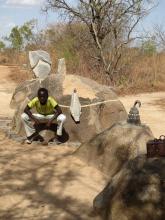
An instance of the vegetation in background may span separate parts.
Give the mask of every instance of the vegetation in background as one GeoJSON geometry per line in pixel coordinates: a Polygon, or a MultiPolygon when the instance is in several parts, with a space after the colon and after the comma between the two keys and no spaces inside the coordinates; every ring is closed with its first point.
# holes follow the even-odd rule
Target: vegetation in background
{"type": "Polygon", "coordinates": [[[0,51],[2,52],[3,51],[5,47],[5,43],[2,41],[0,41],[0,51]]]}
{"type": "Polygon", "coordinates": [[[143,40],[141,48],[143,53],[146,55],[152,55],[156,53],[157,48],[155,40],[151,39],[145,41],[144,42],[143,40]]]}
{"type": "MultiPolygon", "coordinates": [[[[162,29],[157,27],[151,37],[143,38],[142,43],[139,47],[132,47],[128,44],[122,45],[122,55],[117,63],[117,67],[111,76],[105,72],[105,68],[102,64],[98,54],[98,49],[95,44],[92,34],[89,32],[89,28],[83,22],[79,22],[77,19],[72,22],[67,23],[65,22],[48,26],[45,30],[36,31],[37,22],[36,20],[32,20],[19,27],[17,26],[12,29],[10,34],[6,38],[10,44],[5,45],[4,41],[0,42],[0,63],[5,64],[12,64],[21,65],[28,62],[28,51],[40,49],[46,50],[50,55],[52,59],[52,72],[55,72],[57,68],[57,59],[63,57],[66,59],[67,69],[67,73],[81,75],[95,80],[102,84],[111,85],[115,87],[118,93],[130,93],[146,91],[165,90],[165,55],[164,51],[165,47],[165,35],[162,29]]],[[[111,60],[112,56],[115,56],[113,39],[108,35],[103,43],[105,58],[111,60]]],[[[120,33],[118,39],[123,39],[124,32],[120,33]]],[[[19,77],[15,77],[14,80],[18,80],[19,77]]]]}
{"type": "Polygon", "coordinates": [[[128,1],[124,0],[115,0],[111,1],[107,0],[91,0],[87,1],[83,0],[78,0],[74,2],[74,5],[70,2],[66,0],[46,0],[44,11],[55,10],[63,15],[68,18],[69,22],[79,22],[87,27],[86,32],[87,30],[91,38],[91,43],[95,49],[95,53],[93,57],[97,60],[102,67],[104,72],[109,75],[111,82],[113,82],[114,74],[120,70],[121,65],[120,61],[124,53],[124,50],[127,44],[128,44],[133,40],[131,35],[136,26],[142,18],[146,15],[148,6],[151,5],[152,0],[132,0],[128,1]]]}
{"type": "Polygon", "coordinates": [[[35,26],[37,21],[35,20],[30,20],[30,21],[25,23],[21,26],[19,27],[17,26],[13,27],[8,37],[5,38],[5,40],[6,40],[10,43],[10,47],[18,51],[24,50],[28,45],[32,42],[34,34],[33,35],[33,30],[35,26]]]}

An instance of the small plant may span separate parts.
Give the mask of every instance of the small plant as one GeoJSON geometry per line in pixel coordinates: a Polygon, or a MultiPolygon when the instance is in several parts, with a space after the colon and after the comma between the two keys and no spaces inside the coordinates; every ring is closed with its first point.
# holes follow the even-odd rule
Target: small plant
{"type": "Polygon", "coordinates": [[[5,43],[2,41],[0,41],[0,51],[2,52],[3,51],[5,47],[5,43]]]}
{"type": "Polygon", "coordinates": [[[148,40],[143,42],[141,48],[142,48],[142,52],[146,55],[152,55],[156,53],[156,49],[157,50],[155,41],[151,39],[148,40]]]}

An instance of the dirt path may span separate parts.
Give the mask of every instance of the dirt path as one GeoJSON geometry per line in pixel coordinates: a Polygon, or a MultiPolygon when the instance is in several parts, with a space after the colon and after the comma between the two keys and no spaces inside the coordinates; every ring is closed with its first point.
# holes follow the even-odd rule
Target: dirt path
{"type": "MultiPolygon", "coordinates": [[[[6,138],[3,132],[0,131],[0,212],[0,219],[5,220],[43,220],[47,219],[52,220],[56,219],[61,220],[84,220],[91,219],[89,215],[94,197],[101,191],[105,184],[106,177],[97,170],[84,164],[84,163],[71,154],[77,149],[72,146],[41,146],[33,144],[31,145],[23,145],[6,138]]],[[[14,111],[8,107],[9,105],[13,91],[16,85],[11,80],[11,69],[5,66],[0,66],[0,73],[1,77],[0,88],[0,100],[1,104],[0,113],[0,117],[12,117],[14,111]]]]}
{"type": "Polygon", "coordinates": [[[21,145],[12,141],[6,140],[0,135],[1,140],[0,149],[1,160],[0,165],[0,219],[5,220],[56,220],[54,219],[63,220],[84,220],[91,219],[89,215],[91,211],[92,203],[93,199],[103,187],[105,184],[105,178],[99,171],[86,165],[76,157],[72,156],[72,152],[76,150],[71,146],[38,146],[33,144],[31,145],[21,145]]]}
{"type": "Polygon", "coordinates": [[[165,107],[164,109],[165,101],[165,92],[158,92],[154,93],[147,93],[136,95],[131,95],[123,97],[119,97],[120,101],[121,100],[127,111],[128,112],[133,105],[135,100],[140,100],[142,105],[141,106],[139,109],[141,120],[141,122],[147,124],[151,129],[155,137],[158,137],[163,134],[165,135],[165,107]]]}
{"type": "MultiPolygon", "coordinates": [[[[106,177],[96,169],[88,166],[72,155],[76,148],[72,146],[41,146],[33,144],[31,145],[22,145],[6,138],[2,132],[0,132],[0,215],[0,219],[5,220],[56,220],[88,220],[93,219],[97,220],[97,218],[92,218],[87,214],[89,214],[93,199],[103,187],[106,181],[106,177]]],[[[158,136],[164,133],[165,123],[165,113],[163,109],[154,103],[156,100],[165,99],[165,93],[155,93],[133,96],[119,97],[128,111],[136,99],[140,99],[142,103],[142,107],[140,109],[141,119],[143,123],[146,122],[151,128],[155,136],[158,136]]],[[[0,73],[1,77],[0,86],[0,100],[1,104],[0,113],[0,117],[12,117],[14,111],[9,108],[9,105],[12,93],[16,85],[11,80],[11,69],[5,66],[0,66],[0,73]]]]}
{"type": "Polygon", "coordinates": [[[13,82],[11,78],[12,73],[10,68],[9,67],[0,65],[0,75],[1,79],[0,84],[0,117],[12,117],[14,113],[14,110],[9,107],[10,101],[14,90],[16,86],[16,83],[13,82]]]}

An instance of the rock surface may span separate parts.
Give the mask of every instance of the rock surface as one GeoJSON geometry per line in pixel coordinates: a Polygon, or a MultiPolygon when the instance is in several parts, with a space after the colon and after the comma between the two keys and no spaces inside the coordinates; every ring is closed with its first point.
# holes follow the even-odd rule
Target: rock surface
{"type": "MultiPolygon", "coordinates": [[[[78,141],[81,143],[86,141],[106,129],[113,124],[118,121],[126,119],[127,115],[124,107],[111,88],[101,85],[97,83],[92,80],[82,77],[74,75],[66,74],[62,70],[62,73],[52,74],[45,79],[41,82],[37,79],[30,80],[23,83],[16,88],[11,101],[10,106],[17,109],[13,120],[13,128],[16,133],[24,133],[20,119],[20,116],[28,102],[31,98],[36,97],[37,91],[40,87],[44,87],[48,89],[50,95],[54,97],[61,106],[63,112],[67,117],[65,125],[65,129],[69,136],[69,141],[78,141]],[[71,100],[71,94],[76,87],[82,108],[82,113],[80,119],[80,123],[76,123],[71,116],[69,108],[71,100]],[[85,107],[82,105],[89,105],[85,107]],[[93,103],[99,103],[96,105],[93,103]]],[[[64,67],[58,68],[64,70],[64,67]]]]}
{"type": "Polygon", "coordinates": [[[165,158],[153,158],[148,159],[144,156],[139,156],[132,160],[129,160],[113,178],[107,185],[102,192],[97,195],[93,202],[94,208],[94,212],[100,215],[100,219],[109,220],[159,220],[165,220],[165,158]]]}
{"type": "Polygon", "coordinates": [[[125,121],[121,122],[118,122],[111,127],[101,133],[97,135],[89,141],[83,144],[79,147],[75,153],[78,157],[90,165],[94,166],[104,173],[109,176],[110,179],[115,175],[128,160],[132,159],[141,154],[146,154],[146,142],[149,140],[154,138],[150,129],[150,128],[145,125],[138,125],[140,126],[130,124],[125,121]]]}

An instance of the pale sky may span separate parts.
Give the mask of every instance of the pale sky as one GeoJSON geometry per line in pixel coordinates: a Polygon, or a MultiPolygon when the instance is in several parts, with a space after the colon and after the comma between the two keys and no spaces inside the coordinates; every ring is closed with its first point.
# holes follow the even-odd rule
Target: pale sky
{"type": "MultiPolygon", "coordinates": [[[[57,22],[57,15],[54,14],[56,13],[50,13],[47,15],[42,13],[41,10],[41,6],[44,4],[42,3],[46,0],[0,0],[0,37],[8,35],[13,27],[17,25],[20,26],[24,24],[26,22],[32,19],[38,19],[40,27],[46,27],[48,24],[57,22]]],[[[150,15],[146,18],[145,18],[140,26],[145,29],[147,30],[152,29],[153,25],[157,24],[161,25],[165,27],[165,0],[159,0],[159,5],[151,11],[150,15]]]]}
{"type": "Polygon", "coordinates": [[[44,0],[0,0],[0,37],[5,36],[9,34],[11,29],[15,26],[20,26],[24,24],[24,23],[33,19],[37,19],[39,24],[39,28],[48,26],[46,25],[52,23],[53,23],[57,21],[57,15],[55,15],[55,13],[44,14],[46,13],[41,12],[41,8],[43,4],[44,0]]]}
{"type": "Polygon", "coordinates": [[[156,25],[161,25],[164,29],[165,27],[165,12],[164,14],[165,8],[165,0],[155,0],[158,4],[151,10],[149,15],[144,18],[141,23],[142,27],[147,30],[147,29],[150,30],[156,25]]]}

